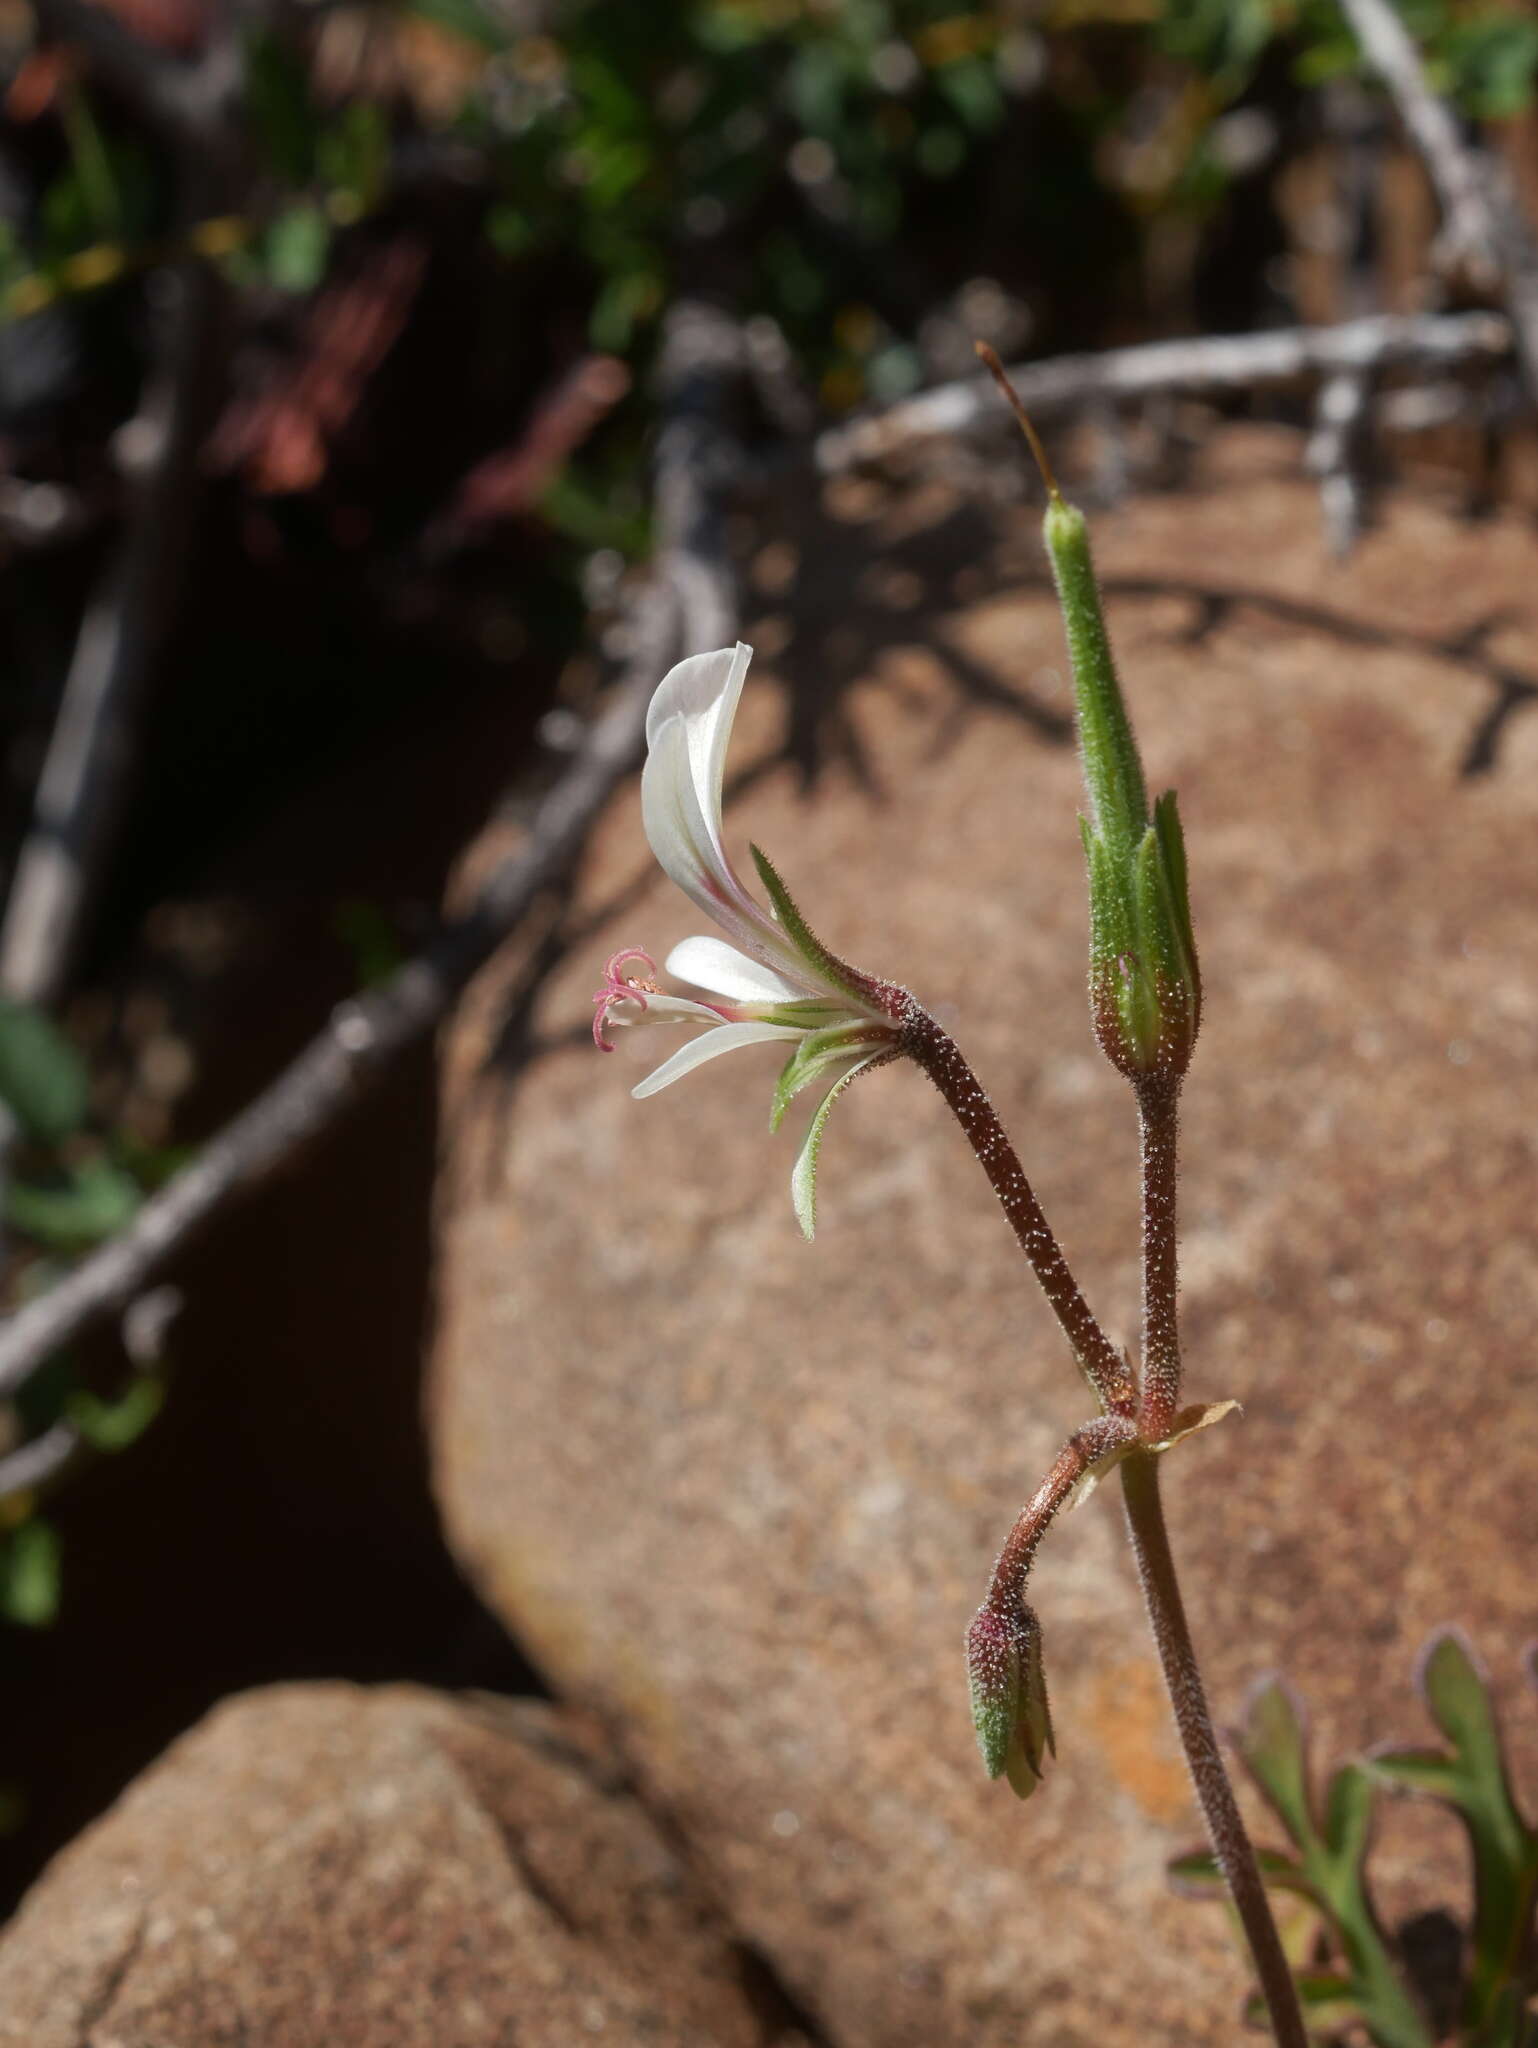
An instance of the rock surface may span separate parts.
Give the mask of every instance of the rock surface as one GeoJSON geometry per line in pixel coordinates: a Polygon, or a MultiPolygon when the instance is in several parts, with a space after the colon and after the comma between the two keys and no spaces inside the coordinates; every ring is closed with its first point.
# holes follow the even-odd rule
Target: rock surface
{"type": "Polygon", "coordinates": [[[37,2048],[486,2048],[563,2048],[590,2040],[673,2048],[760,2048],[797,2039],[757,2010],[744,1991],[742,1963],[682,1866],[587,1738],[551,1710],[533,1703],[482,1709],[408,1687],[371,1691],[335,1684],[274,1689],[233,1699],[183,1741],[47,1871],[0,1942],[0,2040],[37,2048]]]}
{"type": "MultiPolygon", "coordinates": [[[[460,1556],[556,1685],[607,1715],[738,1920],[845,2048],[1062,2048],[1232,2040],[1244,1978],[1219,1916],[1168,1896],[1162,1864],[1197,1831],[1109,1488],[1052,1535],[1035,1572],[1061,1756],[1027,1808],[981,1778],[967,1716],[958,1644],[1014,1510],[1088,1405],[985,1186],[937,1097],[901,1067],[862,1080],[828,1127],[817,1245],[800,1241],[786,1191],[795,1138],[765,1136],[772,1054],[735,1054],[643,1104],[628,1097],[659,1036],[598,1059],[581,1028],[606,953],[635,942],[659,957],[700,921],[649,865],[633,789],[613,807],[587,870],[584,937],[541,996],[542,1051],[508,1094],[486,1074],[511,962],[488,972],[450,1037],[435,1418],[438,1484],[460,1556]]],[[[1097,545],[1153,787],[1179,786],[1209,1000],[1185,1115],[1183,1206],[1188,1399],[1241,1398],[1247,1414],[1175,1452],[1166,1477],[1174,1539],[1217,1710],[1231,1721],[1254,1678],[1280,1665],[1312,1703],[1322,1752],[1426,1734],[1407,1671],[1433,1625],[1462,1621],[1503,1680],[1532,1785],[1534,1710],[1516,1707],[1517,1648],[1533,1628],[1532,1555],[1538,1528],[1538,1270],[1532,1226],[1538,1107],[1538,575],[1528,526],[1458,521],[1428,493],[1402,493],[1344,569],[1323,558],[1317,503],[1288,435],[1233,431],[1187,487],[1098,519],[1097,545]]],[[[936,494],[850,481],[760,555],[759,651],[732,766],[757,769],[727,817],[731,845],[763,844],[830,945],[913,986],[948,1022],[997,1101],[1090,1298],[1119,1338],[1136,1337],[1135,1150],[1129,1102],[1088,1039],[1083,884],[1060,631],[1027,512],[993,545],[976,515],[936,494]],[[834,751],[809,799],[803,769],[819,736],[834,751]]],[[[1394,1910],[1463,1905],[1455,1841],[1389,1823],[1379,1859],[1394,1910]]]]}

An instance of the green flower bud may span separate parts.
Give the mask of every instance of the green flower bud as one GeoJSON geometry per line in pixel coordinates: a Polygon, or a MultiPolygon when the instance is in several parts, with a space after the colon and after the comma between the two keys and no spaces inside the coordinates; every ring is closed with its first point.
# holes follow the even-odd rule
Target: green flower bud
{"type": "Polygon", "coordinates": [[[1184,844],[1173,791],[1157,800],[1150,818],[1142,768],[1111,655],[1082,512],[1062,500],[1053,487],[1043,529],[1062,607],[1073,673],[1081,753],[1092,815],[1081,821],[1089,879],[1091,1012],[1097,1039],[1113,1064],[1131,1079],[1154,1074],[1178,1079],[1186,1070],[1199,1026],[1201,987],[1190,914],[1184,844]]]}
{"type": "Polygon", "coordinates": [[[1173,792],[1159,799],[1150,815],[1142,767],[1111,654],[1083,513],[1064,500],[1036,432],[992,349],[978,343],[977,353],[994,376],[1026,435],[1048,490],[1044,535],[1064,619],[1074,683],[1080,748],[1092,815],[1081,821],[1088,869],[1091,925],[1090,994],[1095,1035],[1110,1061],[1131,1079],[1158,1076],[1177,1081],[1188,1065],[1200,1018],[1201,988],[1190,915],[1183,841],[1173,792]]]}
{"type": "Polygon", "coordinates": [[[1055,1749],[1041,1656],[1041,1631],[1034,1615],[1027,1607],[1009,1615],[984,1605],[969,1626],[966,1642],[973,1722],[984,1764],[990,1779],[1005,1775],[1019,1798],[1027,1798],[1042,1778],[1044,1754],[1055,1749]]]}

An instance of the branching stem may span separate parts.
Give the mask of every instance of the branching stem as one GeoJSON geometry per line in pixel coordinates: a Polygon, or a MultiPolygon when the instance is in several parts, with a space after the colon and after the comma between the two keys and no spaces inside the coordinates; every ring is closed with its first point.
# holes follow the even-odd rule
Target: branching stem
{"type": "Polygon", "coordinates": [[[1130,1417],[1136,1410],[1136,1389],[1130,1370],[1095,1318],[1069,1270],[1061,1250],[995,1109],[954,1041],[910,995],[901,1006],[903,1047],[929,1076],[956,1117],[976,1155],[1090,1385],[1108,1413],[1130,1417]]]}
{"type": "MultiPolygon", "coordinates": [[[[1046,1528],[1088,1466],[1136,1436],[1149,1445],[1166,1436],[1177,1410],[1180,1386],[1176,1209],[1178,1078],[1144,1075],[1138,1085],[1143,1167],[1143,1358],[1140,1387],[1136,1387],[1077,1286],[993,1107],[951,1037],[910,997],[902,1008],[904,1048],[923,1066],[952,1110],[980,1161],[1082,1367],[1109,1412],[1073,1434],[1019,1516],[997,1561],[986,1604],[998,1611],[1014,1610],[1021,1597],[1024,1578],[1046,1528]]],[[[1120,1459],[1128,1528],[1181,1745],[1211,1843],[1250,1948],[1278,2048],[1309,2048],[1297,1993],[1210,1716],[1163,1517],[1157,1455],[1134,1446],[1120,1459]]]]}
{"type": "Polygon", "coordinates": [[[1063,1447],[1042,1482],[1021,1511],[997,1559],[985,1604],[994,1611],[1006,1615],[1019,1609],[1026,1577],[1038,1546],[1056,1514],[1088,1470],[1109,1454],[1136,1441],[1136,1424],[1129,1419],[1114,1415],[1098,1417],[1074,1432],[1063,1447]]]}
{"type": "Polygon", "coordinates": [[[1214,1730],[1187,1621],[1163,1515],[1157,1456],[1136,1450],[1122,1460],[1121,1470],[1128,1528],[1179,1737],[1216,1860],[1225,1879],[1251,1951],[1278,2048],[1308,2048],[1308,2039],[1290,1970],[1214,1730]]]}

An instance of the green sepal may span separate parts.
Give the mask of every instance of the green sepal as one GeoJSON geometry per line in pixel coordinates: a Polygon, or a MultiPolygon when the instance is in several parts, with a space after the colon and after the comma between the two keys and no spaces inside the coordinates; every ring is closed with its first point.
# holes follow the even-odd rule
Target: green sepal
{"type": "Polygon", "coordinates": [[[972,1719],[984,1765],[990,1779],[1005,1778],[1018,1798],[1028,1798],[1041,1780],[1045,1755],[1056,1751],[1043,1668],[1040,1625],[1027,1607],[1012,1615],[1001,1614],[984,1605],[968,1629],[966,1645],[972,1719]]]}
{"type": "Polygon", "coordinates": [[[1080,815],[1079,822],[1087,863],[1091,930],[1091,972],[1096,979],[1106,980],[1119,973],[1119,964],[1132,952],[1136,938],[1127,897],[1111,854],[1089,820],[1080,815]]]}
{"type": "Polygon", "coordinates": [[[793,1205],[805,1237],[810,1241],[814,1238],[816,1219],[816,1176],[824,1127],[837,1099],[857,1075],[889,1055],[881,1051],[873,1051],[851,1067],[833,1083],[812,1117],[793,1169],[791,1186],[793,1205]]]}
{"type": "Polygon", "coordinates": [[[1154,825],[1158,834],[1174,917],[1189,968],[1199,987],[1199,974],[1190,905],[1186,852],[1175,791],[1169,790],[1158,798],[1154,807],[1154,825]]]}
{"type": "Polygon", "coordinates": [[[800,1091],[827,1072],[830,1067],[862,1052],[879,1049],[879,1042],[869,1025],[847,1023],[809,1032],[794,1048],[778,1078],[771,1110],[770,1133],[777,1133],[790,1103],[800,1091]]]}
{"type": "Polygon", "coordinates": [[[1042,1779],[1045,1754],[1055,1755],[1055,1741],[1043,1667],[1041,1630],[1033,1614],[1027,1613],[1020,1660],[1020,1703],[1005,1758],[1004,1773],[1017,1798],[1028,1798],[1042,1779]]]}
{"type": "Polygon", "coordinates": [[[754,843],[749,849],[778,922],[801,956],[814,971],[862,1003],[869,1000],[869,991],[844,963],[831,954],[811,930],[768,857],[754,843]]]}

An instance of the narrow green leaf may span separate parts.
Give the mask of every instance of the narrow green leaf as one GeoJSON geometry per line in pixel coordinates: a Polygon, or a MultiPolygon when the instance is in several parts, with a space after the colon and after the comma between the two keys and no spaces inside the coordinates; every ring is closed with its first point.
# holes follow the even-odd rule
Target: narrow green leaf
{"type": "Polygon", "coordinates": [[[1317,1838],[1308,1792],[1302,1712],[1294,1695],[1280,1678],[1265,1680],[1252,1695],[1239,1745],[1241,1757],[1295,1842],[1305,1848],[1317,1838]]]}
{"type": "Polygon", "coordinates": [[[1366,1769],[1355,1763],[1348,1763],[1334,1773],[1327,1790],[1324,1809],[1323,1836],[1330,1853],[1337,1861],[1360,1868],[1366,1855],[1370,1837],[1373,1809],[1373,1782],[1366,1769]]]}
{"type": "Polygon", "coordinates": [[[1458,1786],[1458,1773],[1455,1765],[1444,1751],[1404,1749],[1372,1752],[1364,1760],[1366,1768],[1387,1782],[1403,1789],[1449,1800],[1453,1798],[1458,1786]]]}
{"type": "Polygon", "coordinates": [[[74,1132],[84,1120],[88,1104],[88,1075],[78,1051],[44,1012],[33,1006],[0,999],[0,1100],[4,1100],[26,1135],[43,1143],[57,1143],[74,1132]]]}
{"type": "Polygon", "coordinates": [[[147,1374],[136,1378],[119,1398],[108,1401],[82,1388],[70,1396],[65,1411],[84,1439],[93,1449],[111,1454],[128,1448],[143,1435],[160,1411],[164,1398],[164,1385],[158,1378],[147,1374]]]}
{"type": "Polygon", "coordinates": [[[1460,1815],[1469,1838],[1474,1869],[1475,1906],[1471,1963],[1465,2019],[1472,2029],[1492,2022],[1531,1936],[1538,1898],[1538,1833],[1528,1826],[1516,1804],[1505,1763],[1498,1725],[1487,1681],[1465,1639],[1451,1629],[1432,1638],[1422,1656],[1417,1678],[1428,1708],[1454,1750],[1447,1762],[1453,1781],[1436,1791],[1460,1815]]]}
{"type": "Polygon", "coordinates": [[[9,1222],[47,1248],[67,1251],[83,1249],[117,1233],[133,1217],[140,1200],[140,1191],[134,1179],[106,1159],[97,1156],[70,1167],[52,1184],[16,1182],[6,1191],[5,1213],[9,1222]]]}
{"type": "Polygon", "coordinates": [[[50,1625],[58,1612],[60,1581],[60,1551],[58,1535],[50,1523],[33,1517],[0,1540],[0,1616],[23,1627],[40,1628],[50,1625]]]}

